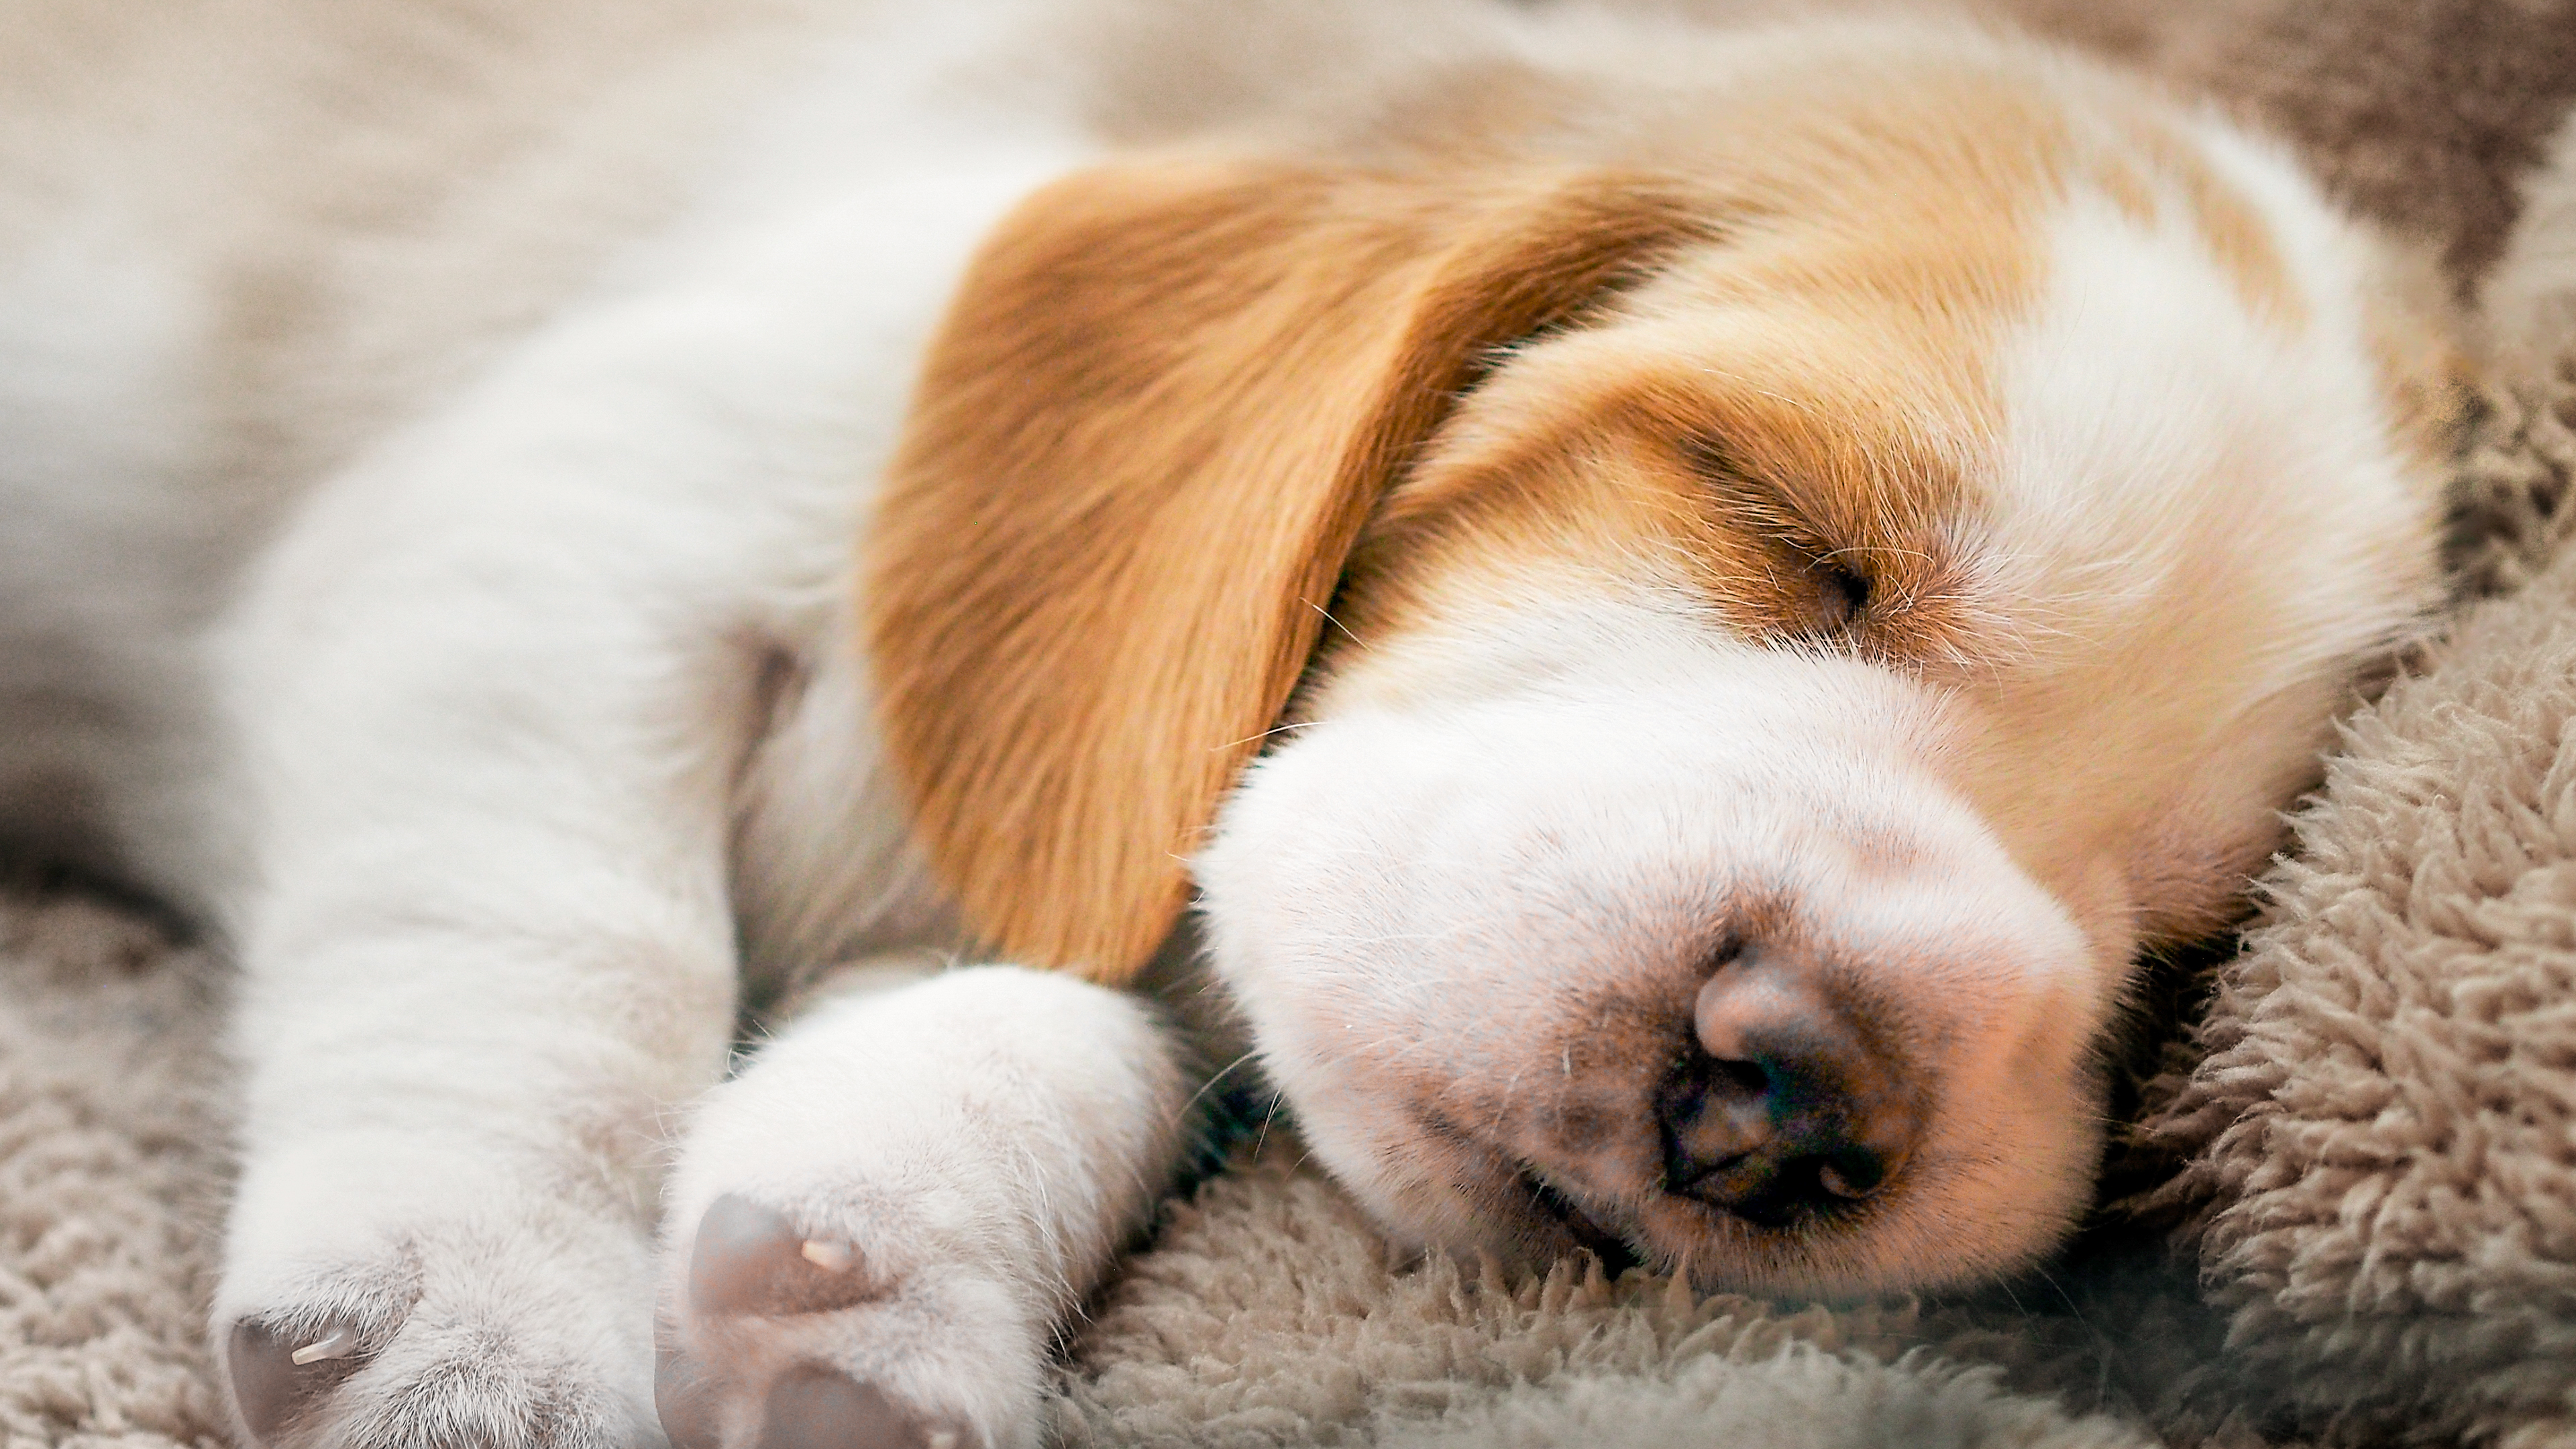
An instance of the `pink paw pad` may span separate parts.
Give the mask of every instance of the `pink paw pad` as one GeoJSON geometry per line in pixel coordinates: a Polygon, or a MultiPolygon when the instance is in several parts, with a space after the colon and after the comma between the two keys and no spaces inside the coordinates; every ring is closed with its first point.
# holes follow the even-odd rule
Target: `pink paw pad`
{"type": "Polygon", "coordinates": [[[674,1449],[975,1449],[976,1440],[953,1428],[931,1424],[879,1388],[820,1364],[800,1361],[779,1369],[768,1352],[730,1350],[729,1340],[760,1329],[760,1320],[842,1311],[889,1296],[857,1250],[846,1242],[803,1235],[783,1214],[730,1194],[710,1205],[695,1235],[687,1281],[687,1312],[700,1330],[686,1349],[666,1340],[656,1366],[656,1407],[674,1449]]]}

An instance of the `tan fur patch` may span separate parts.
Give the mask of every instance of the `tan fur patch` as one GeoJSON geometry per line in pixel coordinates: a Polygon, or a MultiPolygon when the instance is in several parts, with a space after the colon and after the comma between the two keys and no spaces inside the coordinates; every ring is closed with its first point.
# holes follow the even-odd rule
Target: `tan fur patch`
{"type": "Polygon", "coordinates": [[[912,791],[918,835],[979,931],[1013,958],[1123,980],[1148,957],[1184,904],[1184,856],[1285,702],[1311,651],[1345,553],[1382,489],[1447,410],[1482,350],[1560,317],[1649,254],[1708,233],[1706,201],[1662,182],[1541,167],[1427,180],[1273,163],[1164,161],[1079,174],[1040,193],[1004,222],[976,260],[938,339],[870,541],[865,605],[890,753],[912,791]]]}
{"type": "Polygon", "coordinates": [[[1999,410],[1972,366],[1913,367],[1878,334],[1877,362],[1809,367],[1814,357],[1870,358],[1831,317],[1786,303],[1742,313],[1638,320],[1544,345],[1481,392],[1448,439],[1374,523],[1355,557],[1340,616],[1360,638],[1374,641],[1412,630],[1434,607],[1454,607],[1481,588],[1524,589],[1536,567],[1683,591],[1744,638],[1856,645],[1866,654],[1928,657],[1978,648],[1973,620],[1963,614],[1946,529],[1972,493],[1966,462],[1991,441],[1999,410]]]}
{"type": "Polygon", "coordinates": [[[1531,568],[1579,570],[1682,591],[1746,637],[1853,647],[1871,657],[1970,663],[1994,646],[1959,578],[1946,526],[1975,500],[1974,472],[1998,449],[2002,407],[1986,367],[1999,337],[2030,305],[2040,278],[2035,226],[2065,185],[2071,136],[2043,90],[1935,59],[1892,89],[1871,75],[1828,85],[1785,114],[1752,100],[1710,116],[1693,149],[1756,219],[1723,242],[1680,257],[1588,332],[1540,341],[1495,373],[1377,516],[1355,557],[1343,616],[1364,639],[1395,636],[1480,588],[1525,588],[1531,568]]]}
{"type": "MultiPolygon", "coordinates": [[[[1957,528],[1987,506],[1984,481],[2003,460],[2005,418],[1988,369],[1997,343],[2035,300],[2045,264],[2045,221],[2074,189],[2092,186],[2139,225],[2187,226],[2251,313],[2288,332],[2304,326],[2308,310],[2256,210],[2158,118],[2113,107],[2121,124],[2083,129],[2049,109],[2047,93],[1971,72],[1849,98],[1854,109],[1836,117],[1812,99],[1799,136],[1765,120],[1761,146],[1725,152],[1717,167],[1735,191],[1780,202],[1723,243],[1685,255],[1586,333],[1541,341],[1499,370],[1453,419],[1364,534],[1337,610],[1354,641],[1328,640],[1328,671],[1370,691],[1438,668],[1408,650],[1445,648],[1452,624],[1547,593],[1619,588],[1686,602],[1744,638],[1845,652],[1960,685],[2004,748],[1956,772],[2030,870],[2094,922],[2132,925],[2130,896],[2150,895],[2158,934],[2205,930],[2233,907],[2235,881],[2271,845],[2273,821],[2250,812],[2244,838],[2139,852],[2155,879],[2104,884],[2065,841],[2065,822],[2097,816],[2117,835],[2140,786],[2103,773],[2127,759],[2161,782],[2167,761],[2149,719],[2127,734],[2092,721],[2126,665],[2180,681],[2198,677],[2187,658],[2132,653],[2059,685],[2037,669],[2028,611],[1983,589],[1957,528]],[[1836,151],[1860,134],[1885,144],[1836,151]],[[2035,792],[2033,776],[2068,788],[2035,792]]],[[[2441,404],[2429,360],[2439,341],[2402,309],[2374,330],[2401,426],[2420,433],[2441,404]]]]}
{"type": "Polygon", "coordinates": [[[2083,187],[2139,217],[2178,203],[2251,307],[2290,327],[2304,314],[2258,216],[2114,79],[1984,44],[1833,52],[1830,65],[1755,67],[1724,85],[1631,98],[1508,67],[1481,74],[1528,96],[1432,89],[1391,110],[1399,131],[1309,138],[1354,162],[1150,159],[1073,177],[1027,203],[978,258],[933,353],[867,560],[869,624],[892,755],[913,791],[919,837],[979,931],[1016,958],[1122,979],[1150,952],[1182,907],[1185,855],[1296,686],[1341,580],[1337,619],[1373,647],[1487,591],[1526,590],[1532,570],[1576,570],[1687,596],[1745,636],[1828,646],[1931,671],[1995,666],[2026,642],[1982,607],[1949,528],[1976,511],[2004,421],[1990,360],[2044,282],[2043,223],[2083,187]],[[1574,316],[1616,282],[1616,300],[1574,316]]]}

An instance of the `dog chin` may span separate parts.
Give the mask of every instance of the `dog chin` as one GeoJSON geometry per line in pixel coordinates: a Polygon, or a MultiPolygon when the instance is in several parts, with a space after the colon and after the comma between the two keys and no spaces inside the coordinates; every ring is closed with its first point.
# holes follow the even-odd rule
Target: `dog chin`
{"type": "Polygon", "coordinates": [[[1885,672],[1854,662],[1698,645],[1645,671],[1608,662],[1529,694],[1466,704],[1328,712],[1253,770],[1198,864],[1214,959],[1316,1155],[1402,1244],[1534,1262],[1577,1248],[1686,1275],[1704,1287],[1824,1296],[1932,1287],[2009,1271],[2058,1243],[2082,1208],[2100,1147],[2091,1045],[2115,1000],[2121,967],[1932,774],[1947,730],[1937,701],[1885,672]],[[1726,1099],[1761,1153],[1707,1125],[1719,1096],[1768,1072],[1767,1097],[1726,1099]],[[1731,1049],[1727,1033],[1749,1013],[1785,1047],[1731,1049]]]}

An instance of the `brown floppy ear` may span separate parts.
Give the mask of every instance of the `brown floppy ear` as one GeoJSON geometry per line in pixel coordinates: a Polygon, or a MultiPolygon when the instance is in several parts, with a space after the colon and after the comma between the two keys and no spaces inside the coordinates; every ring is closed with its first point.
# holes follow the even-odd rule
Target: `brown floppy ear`
{"type": "Polygon", "coordinates": [[[1563,171],[1426,179],[1270,162],[1161,161],[1089,170],[1040,191],[1003,222],[977,255],[927,356],[918,396],[870,532],[862,588],[885,744],[910,796],[916,835],[981,937],[1013,959],[1123,982],[1152,954],[1186,902],[1185,860],[1229,785],[1281,713],[1314,645],[1345,557],[1375,501],[1446,411],[1485,351],[1571,313],[1653,253],[1710,231],[1708,204],[1658,180],[1563,171]]]}

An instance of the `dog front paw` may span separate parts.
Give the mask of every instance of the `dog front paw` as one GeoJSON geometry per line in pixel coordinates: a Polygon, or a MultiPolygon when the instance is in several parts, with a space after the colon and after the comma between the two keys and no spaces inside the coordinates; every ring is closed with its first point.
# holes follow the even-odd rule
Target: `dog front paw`
{"type": "Polygon", "coordinates": [[[839,995],[808,1011],[696,1108],[668,1188],[657,1399],[674,1449],[819,1449],[823,1444],[918,1449],[1027,1449],[1035,1443],[1054,1327],[1074,1311],[1148,1213],[1179,1152],[1188,1085],[1153,1014],[1131,998],[1067,977],[989,966],[923,977],[852,968],[839,995]]]}
{"type": "Polygon", "coordinates": [[[1043,1331],[1007,1289],[939,1251],[896,1213],[844,1204],[779,1209],[729,1193],[705,1209],[686,1248],[658,1358],[656,1392],[663,1426],[675,1449],[1008,1449],[1033,1443],[1044,1352],[1043,1331]]]}
{"type": "Polygon", "coordinates": [[[215,1341],[247,1442],[265,1449],[309,1449],[345,1445],[455,1445],[489,1449],[629,1449],[660,1440],[650,1401],[649,1261],[640,1230],[611,1211],[603,1214],[504,1189],[466,1197],[464,1210],[396,1212],[361,1227],[344,1218],[311,1227],[309,1250],[274,1251],[293,1212],[278,1192],[245,1193],[218,1302],[215,1341]]]}

